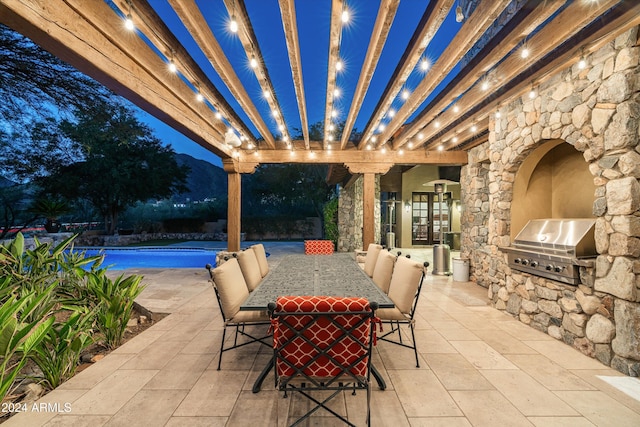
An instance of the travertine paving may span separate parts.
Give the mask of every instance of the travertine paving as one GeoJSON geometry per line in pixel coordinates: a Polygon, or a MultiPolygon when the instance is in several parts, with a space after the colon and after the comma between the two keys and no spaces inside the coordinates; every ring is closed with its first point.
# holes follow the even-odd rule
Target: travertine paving
{"type": "MultiPolygon", "coordinates": [[[[388,390],[380,391],[375,384],[372,395],[373,425],[404,426],[640,426],[640,401],[631,396],[640,386],[637,378],[628,378],[547,335],[535,330],[488,306],[486,289],[467,282],[454,282],[450,276],[428,276],[422,291],[416,323],[418,346],[421,357],[420,368],[416,368],[412,351],[379,341],[373,360],[387,382],[388,390]],[[630,389],[629,395],[616,388],[616,377],[630,389]]],[[[5,426],[284,426],[308,404],[293,397],[285,398],[275,390],[271,373],[259,394],[251,393],[253,381],[271,356],[265,346],[249,346],[225,354],[220,372],[216,370],[222,323],[213,292],[202,269],[165,271],[144,275],[150,286],[142,296],[144,301],[162,306],[163,296],[168,300],[163,307],[173,313],[40,400],[40,412],[30,410],[10,418],[5,426]]],[[[364,424],[364,392],[355,396],[346,393],[333,407],[359,426],[364,424]]],[[[279,263],[281,253],[297,252],[302,245],[270,247],[270,263],[279,263]]],[[[334,418],[320,411],[307,425],[320,426],[342,425],[334,418]]],[[[429,250],[413,250],[413,258],[429,259],[429,250]]]]}

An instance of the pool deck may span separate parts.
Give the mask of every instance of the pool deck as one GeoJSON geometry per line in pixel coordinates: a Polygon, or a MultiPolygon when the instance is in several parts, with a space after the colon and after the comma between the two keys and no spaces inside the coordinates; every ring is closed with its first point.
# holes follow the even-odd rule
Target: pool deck
{"type": "MultiPolygon", "coordinates": [[[[430,274],[426,277],[416,316],[416,332],[421,363],[417,369],[412,351],[380,341],[375,349],[374,362],[389,386],[384,392],[373,386],[372,399],[372,424],[380,426],[492,426],[640,426],[640,380],[627,377],[547,335],[529,327],[488,305],[486,289],[469,282],[454,282],[451,276],[434,276],[430,274]]],[[[41,399],[36,406],[5,421],[5,426],[285,426],[305,404],[296,398],[284,399],[274,388],[273,373],[268,376],[260,393],[252,394],[251,388],[256,377],[271,355],[265,347],[248,346],[225,354],[220,371],[216,370],[222,320],[204,269],[126,271],[144,274],[147,287],[138,302],[171,314],[41,399]]],[[[358,425],[364,425],[363,394],[345,393],[333,407],[358,425]]],[[[287,253],[303,253],[302,244],[265,244],[272,269],[287,253]]],[[[319,411],[306,425],[322,426],[342,425],[319,411]]],[[[416,260],[430,260],[431,249],[408,250],[416,260]]]]}

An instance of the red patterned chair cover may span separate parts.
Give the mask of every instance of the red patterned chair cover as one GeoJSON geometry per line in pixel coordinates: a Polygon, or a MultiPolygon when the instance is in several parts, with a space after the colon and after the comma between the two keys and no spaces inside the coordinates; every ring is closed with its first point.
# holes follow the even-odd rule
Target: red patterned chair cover
{"type": "Polygon", "coordinates": [[[276,383],[279,390],[299,392],[319,405],[302,418],[302,420],[321,406],[346,422],[351,423],[323,404],[343,390],[367,389],[367,418],[368,420],[370,395],[369,382],[371,351],[374,339],[374,326],[377,321],[374,316],[375,304],[370,305],[366,299],[322,296],[286,296],[278,298],[273,310],[272,321],[276,375],[276,383]],[[314,390],[334,390],[334,394],[320,402],[307,394],[314,390]],[[301,382],[306,383],[299,388],[301,382]]]}
{"type": "Polygon", "coordinates": [[[305,240],[304,244],[305,246],[305,254],[332,254],[334,251],[334,243],[329,240],[305,240]]]}

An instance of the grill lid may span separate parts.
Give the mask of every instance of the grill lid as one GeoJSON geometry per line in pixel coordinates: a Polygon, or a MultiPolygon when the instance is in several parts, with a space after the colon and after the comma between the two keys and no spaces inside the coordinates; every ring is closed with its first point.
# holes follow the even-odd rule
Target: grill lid
{"type": "Polygon", "coordinates": [[[562,253],[576,257],[592,257],[597,255],[596,251],[594,234],[595,224],[595,219],[586,219],[579,218],[575,219],[538,219],[530,220],[524,228],[519,232],[514,241],[513,247],[534,251],[552,254],[562,253]]]}

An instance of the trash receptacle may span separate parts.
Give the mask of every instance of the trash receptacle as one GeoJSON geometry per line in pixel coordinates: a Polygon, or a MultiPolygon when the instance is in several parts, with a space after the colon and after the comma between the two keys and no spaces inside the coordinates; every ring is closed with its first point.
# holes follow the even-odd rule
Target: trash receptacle
{"type": "Polygon", "coordinates": [[[465,282],[469,280],[469,260],[461,258],[453,258],[453,281],[465,282]]]}

